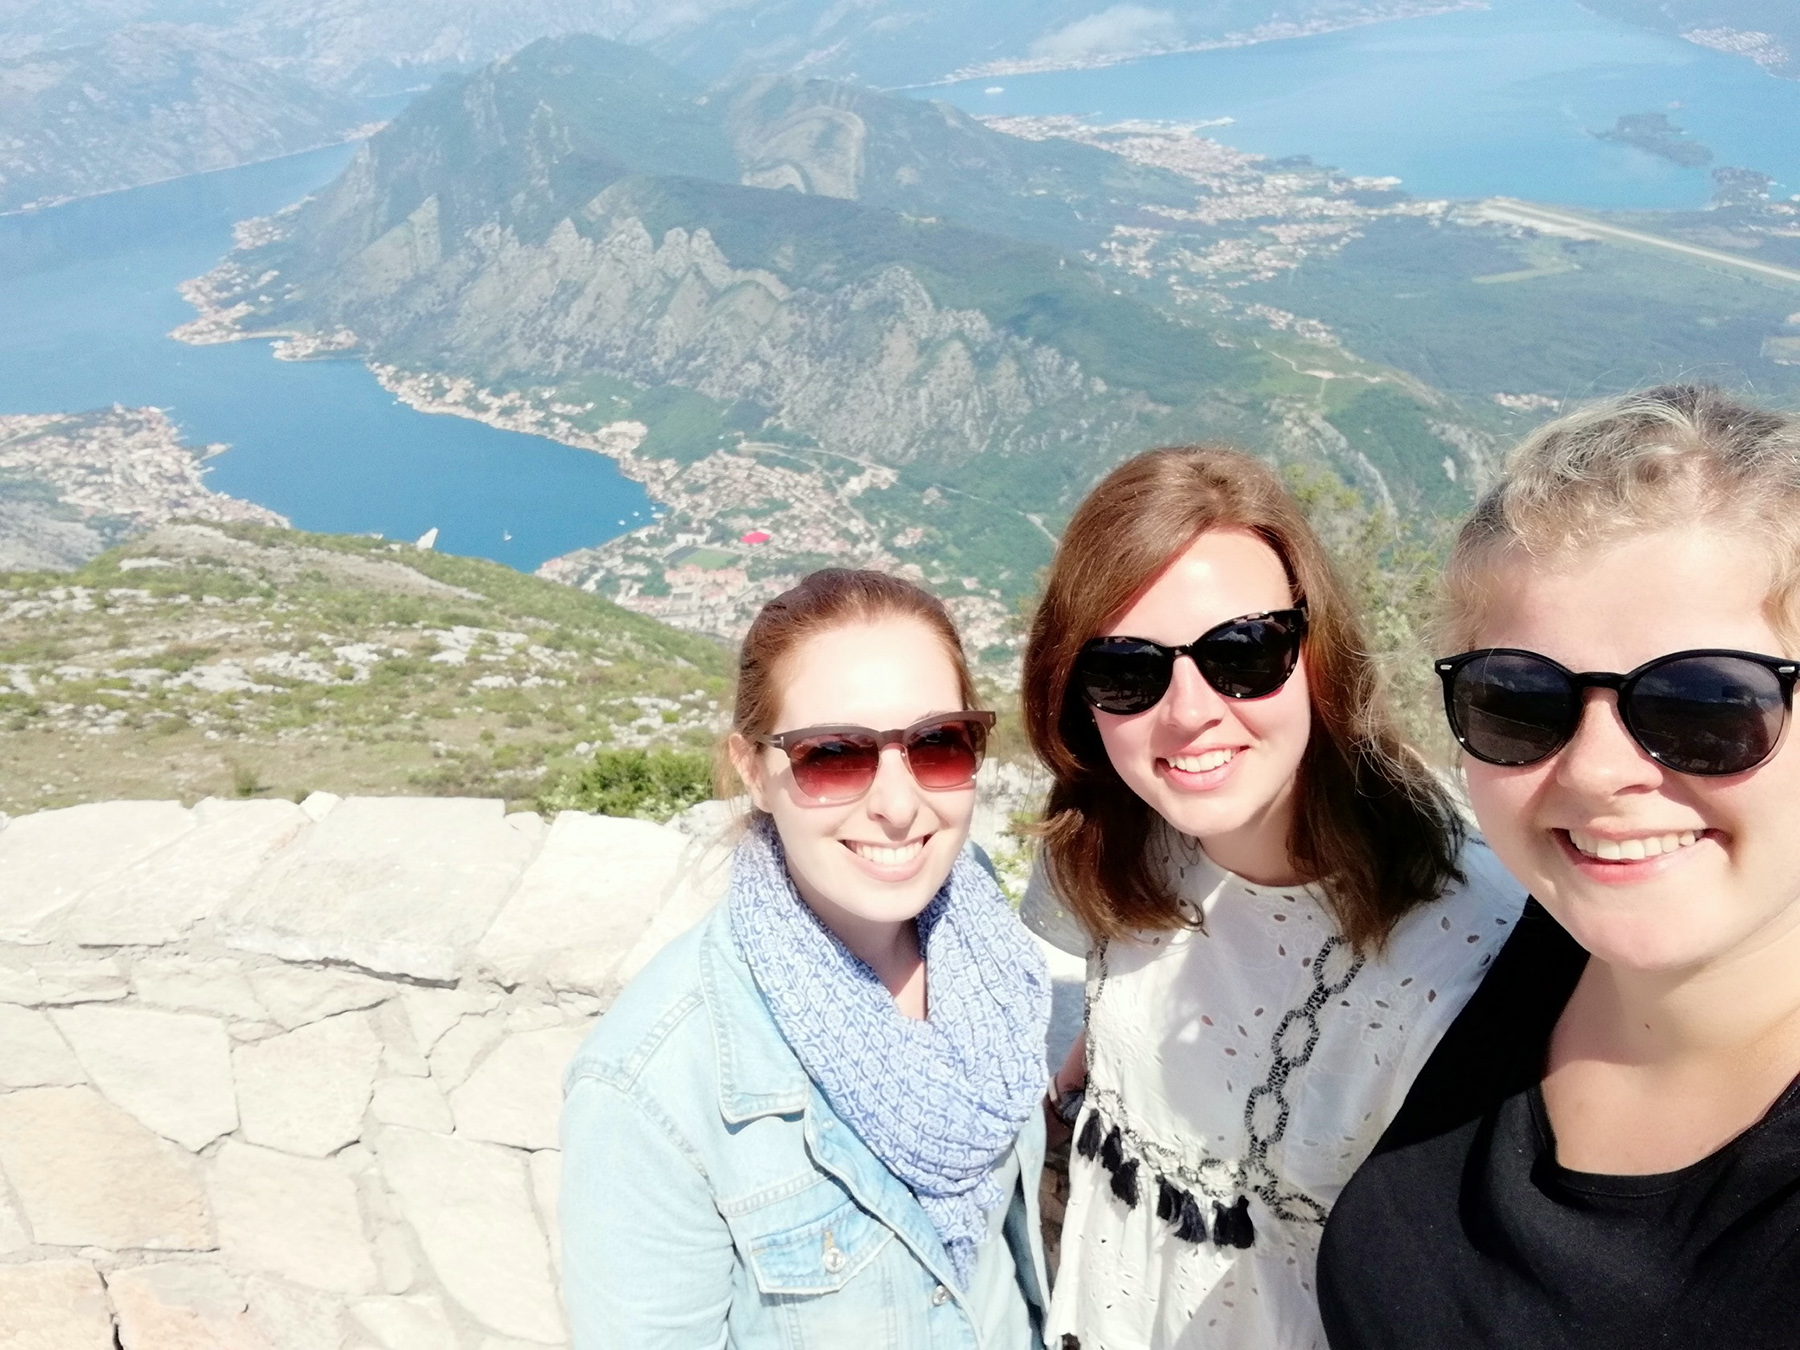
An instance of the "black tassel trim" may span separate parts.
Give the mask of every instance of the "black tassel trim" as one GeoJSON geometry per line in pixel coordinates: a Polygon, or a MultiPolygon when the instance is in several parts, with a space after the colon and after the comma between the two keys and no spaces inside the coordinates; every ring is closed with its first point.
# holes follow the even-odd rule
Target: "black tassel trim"
{"type": "Polygon", "coordinates": [[[1124,1160],[1120,1128],[1115,1125],[1107,1134],[1099,1150],[1101,1164],[1110,1172],[1116,1172],[1124,1160]]]}
{"type": "Polygon", "coordinates": [[[1175,1187],[1164,1177],[1159,1175],[1157,1179],[1157,1194],[1156,1217],[1163,1221],[1173,1223],[1178,1220],[1180,1209],[1180,1198],[1183,1193],[1175,1187]]]}
{"type": "Polygon", "coordinates": [[[1082,1350],[1079,1339],[1074,1333],[1064,1333],[1061,1339],[1061,1350],[1082,1350]]]}
{"type": "Polygon", "coordinates": [[[1219,1202],[1214,1203],[1212,1236],[1216,1245],[1247,1249],[1254,1245],[1255,1237],[1254,1227],[1249,1215],[1247,1197],[1240,1196],[1229,1210],[1219,1202]]]}
{"type": "Polygon", "coordinates": [[[1081,1156],[1090,1161],[1095,1158],[1099,1150],[1101,1138],[1101,1124],[1098,1112],[1090,1112],[1076,1142],[1076,1149],[1081,1156]]]}
{"type": "Polygon", "coordinates": [[[1115,1196],[1125,1203],[1128,1208],[1135,1208],[1139,1200],[1138,1174],[1140,1165],[1138,1159],[1126,1159],[1112,1174],[1111,1188],[1115,1196]]]}
{"type": "Polygon", "coordinates": [[[1179,1239],[1194,1244],[1204,1243],[1209,1236],[1206,1218],[1203,1210],[1192,1194],[1184,1191],[1180,1193],[1176,1222],[1175,1236],[1179,1239]]]}

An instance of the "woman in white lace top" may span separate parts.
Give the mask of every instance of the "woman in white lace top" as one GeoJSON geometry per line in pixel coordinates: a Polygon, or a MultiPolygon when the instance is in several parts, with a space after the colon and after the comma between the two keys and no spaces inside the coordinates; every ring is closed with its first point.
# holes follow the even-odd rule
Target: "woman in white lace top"
{"type": "Polygon", "coordinates": [[[1089,956],[1087,1034],[1054,1089],[1076,1132],[1061,1261],[1045,1340],[1055,1350],[1300,1350],[1324,1346],[1313,1285],[1319,1238],[1332,1201],[1392,1118],[1415,1074],[1509,933],[1524,896],[1478,841],[1466,840],[1444,791],[1395,734],[1357,625],[1318,542],[1276,477],[1255,459],[1224,450],[1162,450],[1137,457],[1108,474],[1078,509],[1057,551],[1025,659],[1023,704],[1034,746],[1054,774],[1039,871],[1026,898],[1025,921],[1056,944],[1089,956]]]}

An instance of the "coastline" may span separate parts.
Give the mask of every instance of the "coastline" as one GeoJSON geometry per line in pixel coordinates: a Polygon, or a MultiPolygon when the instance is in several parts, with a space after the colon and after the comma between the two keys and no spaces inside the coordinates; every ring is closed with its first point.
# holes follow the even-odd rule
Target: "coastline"
{"type": "Polygon", "coordinates": [[[896,87],[902,91],[940,87],[976,80],[1106,68],[1169,56],[1242,48],[1273,42],[1315,37],[1384,23],[1489,9],[1488,0],[1401,0],[1352,17],[1295,22],[1273,22],[1216,38],[1120,53],[1094,54],[1076,58],[1011,58],[961,68],[937,80],[896,87]]]}

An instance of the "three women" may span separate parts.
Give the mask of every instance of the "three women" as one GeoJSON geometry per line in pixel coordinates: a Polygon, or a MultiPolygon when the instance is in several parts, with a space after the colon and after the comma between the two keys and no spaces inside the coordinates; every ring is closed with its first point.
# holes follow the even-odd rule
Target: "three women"
{"type": "MultiPolygon", "coordinates": [[[[1115,469],[1075,514],[1058,552],[1025,661],[1026,725],[1055,780],[1026,920],[1090,959],[1086,1046],[1057,1082],[1077,1134],[1063,1261],[1046,1329],[1056,1347],[1315,1346],[1352,1346],[1659,1341],[1794,1344],[1800,1329],[1800,838],[1788,826],[1800,763],[1785,741],[1800,633],[1800,428],[1698,390],[1665,390],[1546,428],[1464,529],[1450,572],[1456,655],[1438,663],[1476,814],[1512,877],[1461,827],[1442,786],[1392,732],[1356,625],[1309,529],[1266,468],[1228,451],[1156,451],[1115,469]]],[[[961,847],[982,731],[952,633],[932,602],[870,581],[881,602],[796,608],[822,618],[753,629],[741,679],[732,757],[761,812],[740,852],[731,901],[622,997],[572,1072],[564,1214],[569,1297],[584,1344],[1036,1344],[1044,1292],[1031,1221],[1038,1142],[1022,1108],[1043,1023],[1043,974],[961,847]]]]}

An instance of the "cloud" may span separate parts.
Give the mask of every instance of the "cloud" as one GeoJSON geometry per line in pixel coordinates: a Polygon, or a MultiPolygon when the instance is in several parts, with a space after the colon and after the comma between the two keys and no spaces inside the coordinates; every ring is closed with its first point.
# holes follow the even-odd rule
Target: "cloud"
{"type": "Polygon", "coordinates": [[[1073,61],[1099,57],[1127,55],[1177,45],[1182,37],[1181,24],[1172,12],[1130,3],[1120,3],[1039,38],[1030,49],[1031,57],[1060,61],[1073,61]]]}

